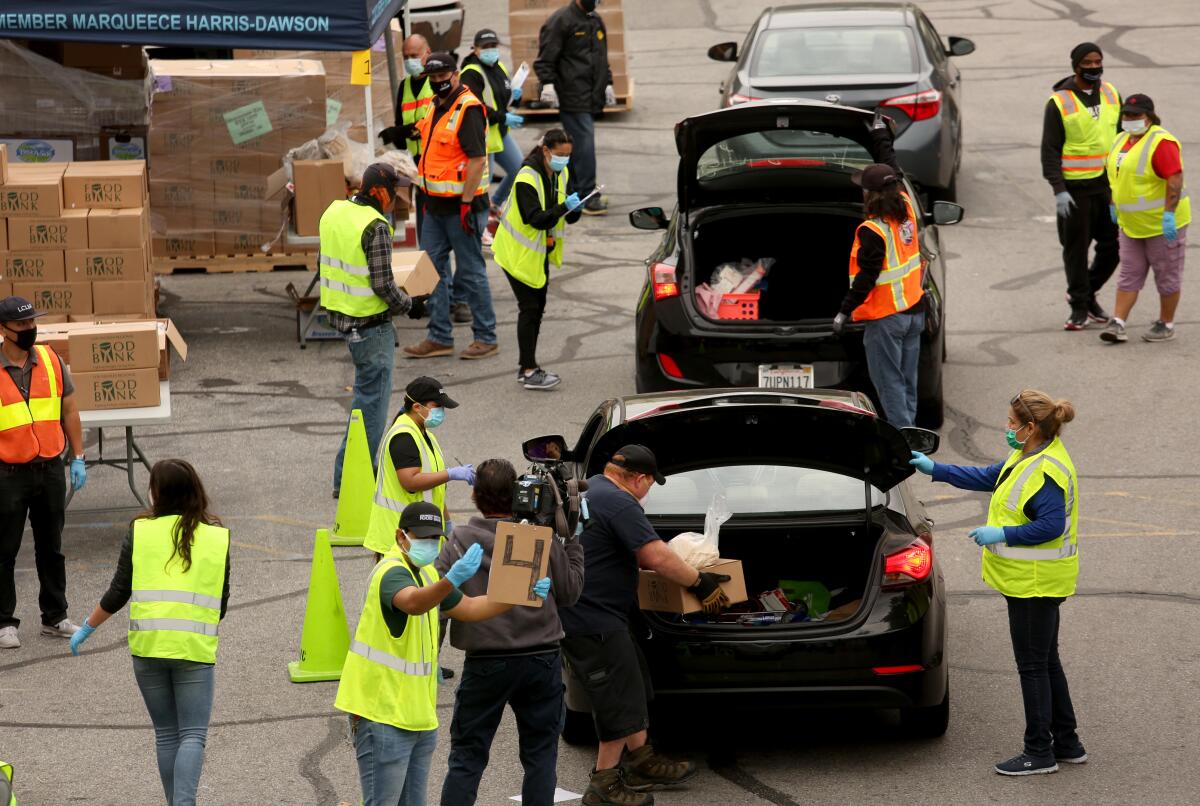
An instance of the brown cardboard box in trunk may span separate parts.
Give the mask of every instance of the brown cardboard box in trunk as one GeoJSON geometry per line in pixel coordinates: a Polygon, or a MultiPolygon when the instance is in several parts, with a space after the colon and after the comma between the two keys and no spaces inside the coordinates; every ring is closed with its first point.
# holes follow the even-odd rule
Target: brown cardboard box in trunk
{"type": "Polygon", "coordinates": [[[555,537],[553,530],[548,527],[512,522],[502,522],[497,525],[494,546],[491,557],[487,593],[488,601],[540,608],[544,602],[532,592],[534,584],[547,575],[550,556],[555,537]]]}
{"type": "Polygon", "coordinates": [[[146,162],[140,160],[121,161],[75,162],[69,165],[63,177],[63,205],[70,209],[108,209],[145,207],[147,198],[146,162]]]}
{"type": "Polygon", "coordinates": [[[161,401],[158,371],[156,367],[143,369],[72,373],[78,406],[81,411],[148,407],[158,406],[161,401]]]}
{"type": "Polygon", "coordinates": [[[296,233],[302,236],[319,236],[319,219],[333,201],[346,198],[346,188],[343,162],[339,160],[298,160],[293,163],[295,194],[294,204],[296,233]]]}
{"type": "Polygon", "coordinates": [[[65,253],[64,264],[66,275],[72,281],[130,281],[144,279],[149,268],[145,248],[120,248],[122,249],[84,250],[72,250],[65,253]]]}
{"type": "Polygon", "coordinates": [[[93,209],[88,214],[88,231],[87,248],[92,249],[132,248],[142,247],[149,239],[150,234],[147,207],[107,209],[93,209]]]}
{"type": "Polygon", "coordinates": [[[33,303],[36,310],[53,315],[87,315],[93,313],[90,283],[65,283],[13,283],[13,294],[23,297],[33,303]]]}
{"type": "Polygon", "coordinates": [[[28,252],[0,252],[0,280],[8,282],[30,282],[55,283],[66,282],[63,251],[32,251],[28,252]]]}
{"type": "Polygon", "coordinates": [[[61,250],[86,248],[88,244],[88,210],[64,210],[60,217],[46,218],[9,218],[8,235],[8,246],[12,251],[37,250],[61,250]]]}
{"type": "MultiPolygon", "coordinates": [[[[684,587],[666,579],[653,571],[639,570],[638,596],[640,609],[646,610],[684,614],[702,611],[701,602],[684,587]]],[[[719,584],[733,605],[748,600],[741,561],[737,560],[721,559],[702,570],[706,572],[729,575],[732,580],[719,584]]]]}

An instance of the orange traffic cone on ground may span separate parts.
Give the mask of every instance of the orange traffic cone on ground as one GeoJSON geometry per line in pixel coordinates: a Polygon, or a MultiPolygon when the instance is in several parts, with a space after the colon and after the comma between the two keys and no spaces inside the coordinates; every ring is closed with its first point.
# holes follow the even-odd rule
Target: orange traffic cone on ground
{"type": "Polygon", "coordinates": [[[314,548],[301,642],[300,660],[287,664],[291,682],[298,683],[339,680],[350,642],[349,629],[330,545],[328,530],[318,529],[315,536],[314,548]]]}
{"type": "Polygon", "coordinates": [[[375,489],[375,477],[361,410],[353,409],[350,416],[343,462],[342,480],[334,524],[329,537],[330,544],[336,546],[362,546],[369,524],[375,489]]]}

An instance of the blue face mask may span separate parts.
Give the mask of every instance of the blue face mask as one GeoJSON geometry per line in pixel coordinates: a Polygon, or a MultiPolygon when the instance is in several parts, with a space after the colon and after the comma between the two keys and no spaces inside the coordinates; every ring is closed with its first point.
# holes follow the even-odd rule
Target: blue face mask
{"type": "Polygon", "coordinates": [[[439,553],[439,540],[435,538],[431,539],[419,539],[409,538],[409,547],[405,553],[413,564],[420,567],[429,565],[436,559],[439,553]]]}
{"type": "Polygon", "coordinates": [[[425,426],[430,429],[434,429],[440,426],[445,421],[445,410],[441,406],[430,410],[425,419],[425,426]]]}
{"type": "Polygon", "coordinates": [[[1024,447],[1025,442],[1018,440],[1016,434],[1017,432],[1012,429],[1008,429],[1005,433],[1006,442],[1011,449],[1018,450],[1024,447]]]}
{"type": "Polygon", "coordinates": [[[480,51],[479,58],[482,63],[488,66],[493,66],[500,60],[500,53],[498,48],[488,48],[480,51]]]}
{"type": "Polygon", "coordinates": [[[424,69],[423,62],[419,59],[404,59],[404,66],[406,73],[410,76],[416,76],[422,73],[424,69]]]}
{"type": "Polygon", "coordinates": [[[562,172],[567,166],[570,159],[569,155],[565,156],[551,155],[549,162],[550,167],[553,172],[558,173],[562,172]]]}

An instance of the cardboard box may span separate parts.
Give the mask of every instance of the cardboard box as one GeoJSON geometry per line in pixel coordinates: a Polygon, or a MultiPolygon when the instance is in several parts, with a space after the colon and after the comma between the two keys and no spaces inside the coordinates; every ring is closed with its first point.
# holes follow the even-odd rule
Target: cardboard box
{"type": "Polygon", "coordinates": [[[63,207],[61,184],[61,176],[37,166],[27,166],[20,164],[15,164],[6,169],[7,177],[6,183],[0,190],[0,216],[12,218],[17,217],[42,217],[57,216],[61,214],[63,207]]]}
{"type": "Polygon", "coordinates": [[[127,160],[123,161],[76,162],[69,165],[63,177],[63,205],[69,209],[107,209],[138,208],[146,206],[147,194],[146,163],[141,160],[127,160]]]}
{"type": "Polygon", "coordinates": [[[163,237],[155,237],[152,242],[152,258],[162,258],[204,256],[213,256],[215,252],[214,234],[212,230],[173,234],[163,237]]]}
{"type": "MultiPolygon", "coordinates": [[[[551,10],[545,9],[529,9],[527,10],[511,10],[509,16],[509,33],[511,37],[536,36],[550,15],[551,10]]],[[[611,8],[604,4],[600,4],[596,10],[601,17],[607,29],[625,30],[623,11],[619,6],[611,8]]]]}
{"type": "Polygon", "coordinates": [[[214,202],[217,206],[229,201],[240,203],[245,202],[261,202],[267,198],[268,184],[268,177],[242,174],[229,177],[214,179],[214,202]]]}
{"type": "Polygon", "coordinates": [[[86,315],[92,313],[92,305],[91,284],[71,282],[57,283],[19,283],[13,283],[13,294],[25,298],[33,303],[36,310],[53,315],[86,315]]]}
{"type": "Polygon", "coordinates": [[[8,282],[27,282],[58,283],[67,282],[64,267],[64,253],[59,251],[33,251],[29,252],[0,252],[0,280],[8,282]]]}
{"type": "Polygon", "coordinates": [[[190,116],[187,126],[176,128],[157,123],[157,115],[161,113],[156,100],[156,124],[151,126],[147,135],[147,150],[153,162],[155,173],[168,170],[173,163],[180,163],[186,166],[203,142],[202,132],[190,126],[190,116]]]}
{"type": "Polygon", "coordinates": [[[92,312],[96,314],[136,314],[151,315],[147,292],[148,277],[135,281],[106,281],[92,283],[92,312]]]}
{"type": "Polygon", "coordinates": [[[241,180],[256,181],[258,177],[268,176],[274,169],[271,164],[277,162],[278,157],[268,158],[257,153],[231,152],[225,153],[197,153],[192,156],[190,174],[193,180],[198,182],[207,179],[215,182],[241,180]]]}
{"type": "Polygon", "coordinates": [[[149,241],[149,217],[145,207],[114,209],[92,209],[87,214],[88,230],[86,247],[69,247],[72,248],[106,249],[115,248],[135,248],[144,246],[149,241]]]}
{"type": "Polygon", "coordinates": [[[132,126],[128,127],[102,127],[101,132],[101,159],[112,161],[139,160],[144,161],[148,159],[148,132],[146,126],[132,126]]]}
{"type": "Polygon", "coordinates": [[[393,277],[397,285],[412,297],[432,294],[440,279],[435,266],[426,253],[419,251],[393,251],[392,256],[393,277]]]}
{"type": "Polygon", "coordinates": [[[148,263],[145,247],[140,248],[71,250],[64,253],[64,275],[72,281],[88,281],[92,282],[109,281],[130,281],[143,279],[148,272],[148,263]]]}
{"type": "Polygon", "coordinates": [[[158,406],[161,401],[158,370],[154,368],[143,369],[72,373],[78,407],[82,411],[149,407],[158,406]]]}
{"type": "Polygon", "coordinates": [[[7,146],[0,142],[0,185],[6,184],[8,180],[8,165],[7,146]]]}
{"type": "Polygon", "coordinates": [[[195,179],[165,180],[158,178],[157,171],[149,182],[150,206],[153,213],[169,209],[183,209],[190,213],[198,209],[209,210],[213,203],[213,183],[207,179],[195,179]]]}
{"type": "Polygon", "coordinates": [[[91,328],[70,332],[68,338],[69,364],[73,372],[94,372],[98,371],[152,368],[158,369],[160,361],[160,336],[157,323],[152,320],[121,325],[97,325],[91,328]]]}
{"type": "Polygon", "coordinates": [[[187,360],[189,347],[171,320],[167,318],[149,319],[143,316],[124,314],[102,314],[91,317],[89,323],[72,323],[56,325],[49,328],[39,328],[39,342],[51,343],[66,363],[71,364],[69,338],[72,334],[92,332],[98,328],[115,327],[120,330],[152,324],[157,327],[157,368],[159,380],[169,380],[172,351],[182,360],[187,360]]]}
{"type": "Polygon", "coordinates": [[[12,251],[84,249],[88,247],[88,210],[64,210],[60,217],[14,218],[9,219],[8,234],[8,246],[12,251]]]}
{"type": "Polygon", "coordinates": [[[3,251],[7,252],[9,247],[8,240],[8,229],[9,227],[7,219],[0,219],[0,251],[3,251]]]}
{"type": "Polygon", "coordinates": [[[502,522],[497,525],[494,546],[491,557],[487,593],[488,601],[539,608],[544,602],[533,593],[533,586],[539,580],[547,576],[551,550],[556,537],[549,527],[511,522],[502,522]]]}
{"type": "Polygon", "coordinates": [[[346,187],[343,162],[339,160],[298,160],[293,162],[295,193],[294,205],[296,233],[302,236],[319,236],[319,219],[333,201],[346,198],[346,187]]]}
{"type": "MultiPolygon", "coordinates": [[[[702,611],[701,602],[684,587],[668,580],[651,571],[639,570],[638,596],[640,609],[646,610],[684,614],[702,611]]],[[[732,604],[743,602],[748,600],[741,561],[737,560],[720,559],[703,571],[729,575],[731,580],[720,585],[732,604]]]]}

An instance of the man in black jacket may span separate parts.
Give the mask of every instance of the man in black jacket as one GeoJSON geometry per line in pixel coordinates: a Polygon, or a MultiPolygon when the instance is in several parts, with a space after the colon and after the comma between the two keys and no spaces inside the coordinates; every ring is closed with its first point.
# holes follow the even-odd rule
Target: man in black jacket
{"type": "MultiPolygon", "coordinates": [[[[539,32],[539,55],[533,66],[542,87],[541,101],[559,109],[561,122],[573,140],[572,165],[569,190],[584,196],[596,187],[596,168],[594,126],[595,117],[616,102],[611,71],[608,64],[607,33],[603,20],[595,12],[596,0],[572,0],[569,4],[550,16],[539,32]]],[[[607,213],[607,204],[596,194],[583,207],[583,214],[602,215],[607,213]]]]}

